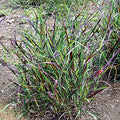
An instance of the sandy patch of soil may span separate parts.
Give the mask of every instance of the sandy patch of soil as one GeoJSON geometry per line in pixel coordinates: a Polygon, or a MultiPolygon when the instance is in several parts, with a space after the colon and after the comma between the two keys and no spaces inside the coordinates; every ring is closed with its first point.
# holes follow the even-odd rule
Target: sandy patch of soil
{"type": "MultiPolygon", "coordinates": [[[[89,106],[89,111],[95,113],[99,113],[101,114],[97,116],[97,120],[120,120],[120,88],[116,88],[118,89],[113,91],[112,89],[111,89],[104,91],[99,95],[98,96],[94,102],[93,102],[91,106],[89,106]]],[[[86,115],[87,117],[83,120],[93,120],[93,118],[89,117],[91,116],[86,115]]]]}
{"type": "Polygon", "coordinates": [[[6,103],[2,102],[2,104],[0,104],[0,116],[0,120],[18,120],[18,118],[20,118],[19,120],[28,120],[25,118],[23,118],[23,116],[20,117],[20,114],[15,114],[15,111],[13,111],[13,106],[12,106],[8,104],[6,105],[6,103]],[[7,108],[2,112],[1,111],[1,110],[5,108],[6,106],[7,108]],[[7,107],[7,106],[8,106],[9,107],[7,107]]]}
{"type": "MultiPolygon", "coordinates": [[[[9,7],[5,6],[9,4],[9,2],[4,0],[0,0],[0,22],[1,20],[0,25],[0,42],[1,42],[8,48],[12,47],[11,46],[10,40],[8,39],[13,38],[14,38],[15,34],[16,35],[18,39],[19,37],[18,33],[17,35],[17,30],[16,26],[20,25],[19,24],[18,19],[19,21],[19,17],[23,14],[21,10],[19,10],[13,11],[12,8],[7,8],[9,7]],[[7,11],[10,11],[11,14],[7,15],[7,11]]],[[[13,75],[11,71],[5,66],[4,67],[1,63],[0,66],[0,99],[4,101],[12,98],[13,90],[14,92],[14,87],[9,86],[8,84],[12,84],[8,81],[11,80],[12,80],[14,76],[13,75]]],[[[1,57],[5,54],[3,54],[3,49],[1,45],[0,46],[0,57],[3,58],[1,57]]],[[[12,60],[11,58],[10,60],[12,60]]]]}

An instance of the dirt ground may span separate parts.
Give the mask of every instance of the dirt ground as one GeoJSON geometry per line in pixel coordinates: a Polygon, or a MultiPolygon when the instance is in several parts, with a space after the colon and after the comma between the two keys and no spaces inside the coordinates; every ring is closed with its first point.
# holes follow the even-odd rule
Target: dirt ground
{"type": "MultiPolygon", "coordinates": [[[[100,113],[101,114],[97,116],[97,120],[120,120],[120,88],[117,88],[114,93],[112,89],[107,90],[102,92],[92,104],[88,106],[90,112],[100,113]]],[[[19,36],[17,33],[17,27],[15,26],[20,26],[22,29],[23,25],[20,24],[19,18],[23,16],[23,10],[18,8],[14,9],[10,7],[7,7],[5,6],[9,4],[9,1],[5,0],[0,0],[0,21],[3,21],[1,22],[0,23],[0,42],[3,42],[8,47],[10,47],[10,43],[9,38],[14,38],[15,33],[16,35],[16,36],[19,40],[19,36]]],[[[13,80],[14,76],[10,70],[6,67],[1,64],[0,65],[0,104],[0,112],[4,105],[6,104],[4,103],[11,103],[14,99],[12,95],[13,95],[15,91],[16,93],[14,85],[12,88],[12,83],[8,80],[13,80]]],[[[6,114],[1,114],[1,111],[0,114],[0,120],[9,120],[7,119],[12,120],[17,119],[13,117],[13,112],[9,112],[11,111],[11,107],[8,108],[6,114]]],[[[83,114],[81,119],[79,120],[94,120],[91,116],[83,114]]],[[[3,50],[1,44],[0,47],[0,56],[1,58],[3,54],[2,52],[3,50]]],[[[38,118],[35,120],[48,120],[50,119],[45,117],[43,118],[38,118]]],[[[24,117],[23,120],[25,120],[24,117]]]]}

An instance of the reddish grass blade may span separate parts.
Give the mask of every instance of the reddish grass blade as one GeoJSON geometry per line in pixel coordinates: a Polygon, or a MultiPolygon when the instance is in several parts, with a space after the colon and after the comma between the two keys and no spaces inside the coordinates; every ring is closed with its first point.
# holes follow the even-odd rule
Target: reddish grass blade
{"type": "Polygon", "coordinates": [[[104,71],[105,70],[100,70],[96,73],[95,73],[94,77],[98,76],[98,75],[104,71]]]}
{"type": "Polygon", "coordinates": [[[69,47],[69,38],[68,40],[67,28],[66,27],[63,23],[65,31],[67,40],[68,45],[69,47]]]}
{"type": "Polygon", "coordinates": [[[83,12],[84,8],[83,9],[75,18],[73,22],[75,22],[77,19],[81,14],[83,12]]]}
{"type": "Polygon", "coordinates": [[[97,6],[93,0],[91,0],[93,4],[93,6],[94,4],[96,8],[102,13],[101,9],[97,6]]]}
{"type": "Polygon", "coordinates": [[[111,17],[112,14],[111,14],[109,10],[110,16],[108,19],[107,28],[108,29],[111,17]]]}
{"type": "Polygon", "coordinates": [[[89,99],[93,97],[105,89],[101,89],[101,90],[94,91],[91,93],[89,94],[91,95],[88,95],[87,99],[89,99]]]}
{"type": "Polygon", "coordinates": [[[74,60],[71,64],[72,59],[73,61],[73,55],[71,51],[70,56],[71,69],[74,71],[74,60]]]}
{"type": "Polygon", "coordinates": [[[53,64],[53,65],[58,67],[58,68],[62,70],[62,69],[58,64],[51,62],[41,62],[44,63],[53,64]]]}
{"type": "Polygon", "coordinates": [[[84,33],[89,26],[87,26],[89,25],[85,26],[84,30],[81,32],[84,33]]]}
{"type": "Polygon", "coordinates": [[[40,68],[41,69],[39,65],[38,68],[40,75],[42,82],[43,85],[44,81],[40,68]]]}
{"type": "Polygon", "coordinates": [[[10,70],[11,70],[13,74],[17,77],[16,75],[17,71],[12,69],[10,66],[9,68],[9,66],[4,60],[0,59],[0,62],[4,65],[10,70]]]}
{"type": "Polygon", "coordinates": [[[37,80],[36,78],[34,74],[33,73],[33,77],[35,81],[36,86],[38,83],[37,81],[38,77],[37,75],[37,80]]]}
{"type": "Polygon", "coordinates": [[[0,61],[3,65],[7,66],[7,64],[4,60],[0,59],[0,61]]]}
{"type": "Polygon", "coordinates": [[[87,68],[87,65],[89,64],[85,64],[84,66],[82,76],[84,74],[87,68]]]}
{"type": "Polygon", "coordinates": [[[53,69],[57,71],[57,67],[50,63],[49,63],[53,69]]]}
{"type": "Polygon", "coordinates": [[[6,47],[1,41],[0,43],[7,52],[10,53],[8,49],[6,47]]]}
{"type": "Polygon", "coordinates": [[[89,56],[89,57],[86,61],[86,62],[96,55],[98,52],[94,53],[93,55],[89,56]]]}
{"type": "Polygon", "coordinates": [[[35,92],[36,93],[40,93],[38,91],[33,89],[32,87],[26,86],[27,88],[35,92]]]}

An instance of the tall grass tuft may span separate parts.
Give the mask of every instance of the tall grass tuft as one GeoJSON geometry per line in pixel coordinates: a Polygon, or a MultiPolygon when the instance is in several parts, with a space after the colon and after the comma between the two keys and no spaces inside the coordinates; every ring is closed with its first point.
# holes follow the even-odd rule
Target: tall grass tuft
{"type": "MultiPolygon", "coordinates": [[[[9,67],[16,76],[16,80],[15,84],[18,86],[17,93],[17,107],[22,109],[24,114],[31,113],[37,114],[39,113],[43,113],[47,110],[51,111],[59,118],[62,114],[63,119],[66,116],[72,119],[76,119],[81,116],[82,112],[86,112],[91,115],[96,119],[94,113],[90,113],[85,106],[86,103],[90,104],[92,99],[98,94],[106,88],[109,87],[113,88],[110,84],[105,81],[100,80],[101,75],[107,71],[110,67],[111,63],[118,54],[120,50],[116,50],[108,60],[103,52],[105,44],[105,35],[101,34],[101,21],[103,20],[104,16],[101,11],[96,5],[92,0],[97,9],[93,11],[93,13],[88,15],[86,12],[81,10],[77,16],[70,18],[66,15],[66,19],[58,22],[58,16],[52,13],[47,13],[44,19],[41,12],[42,8],[41,6],[38,12],[34,21],[32,21],[25,17],[30,26],[28,30],[23,30],[20,32],[21,36],[21,40],[14,39],[10,39],[13,46],[12,50],[7,49],[1,42],[1,44],[11,56],[18,58],[18,61],[14,62],[13,63],[17,70],[17,72],[10,68],[8,64],[3,60],[5,59],[0,59],[0,62],[9,67]],[[46,23],[49,15],[53,16],[54,23],[52,27],[48,27],[46,23]],[[98,60],[102,61],[107,60],[99,64],[94,66],[94,63],[98,60]],[[97,71],[93,71],[95,66],[97,66],[97,71]],[[102,87],[98,84],[102,82],[102,87]]],[[[119,39],[118,35],[115,36],[119,39]]]]}

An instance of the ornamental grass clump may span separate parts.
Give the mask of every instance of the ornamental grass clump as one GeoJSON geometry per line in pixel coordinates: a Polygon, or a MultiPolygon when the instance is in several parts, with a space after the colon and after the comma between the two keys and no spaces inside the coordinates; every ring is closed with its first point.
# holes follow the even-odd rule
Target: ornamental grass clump
{"type": "Polygon", "coordinates": [[[112,60],[118,55],[119,51],[116,52],[109,60],[106,64],[97,65],[97,71],[92,70],[95,67],[93,62],[96,61],[96,55],[98,59],[104,47],[101,43],[102,35],[99,35],[100,23],[103,17],[98,8],[91,14],[86,14],[86,12],[82,11],[76,16],[71,18],[72,19],[66,18],[65,22],[58,21],[57,16],[52,13],[47,13],[44,19],[41,12],[42,8],[40,7],[34,21],[32,21],[25,17],[24,19],[29,23],[29,27],[26,31],[25,29],[20,31],[21,36],[21,40],[15,39],[10,39],[13,48],[11,49],[6,48],[2,42],[1,44],[10,55],[17,58],[16,62],[12,62],[15,67],[16,67],[16,71],[9,67],[7,63],[7,59],[0,59],[0,62],[7,66],[16,76],[16,80],[14,83],[18,86],[17,93],[17,103],[18,109],[22,109],[24,114],[33,113],[36,115],[41,114],[46,112],[44,111],[51,111],[59,118],[64,118],[76,119],[80,117],[83,111],[91,115],[96,119],[95,114],[89,112],[85,106],[87,103],[90,104],[94,97],[106,88],[109,87],[113,88],[110,84],[105,81],[100,80],[100,76],[108,69],[112,60]],[[49,14],[53,17],[54,23],[52,27],[48,27],[46,23],[49,14]],[[98,84],[102,82],[102,87],[98,84]],[[95,18],[98,21],[93,22],[95,18]]]}

